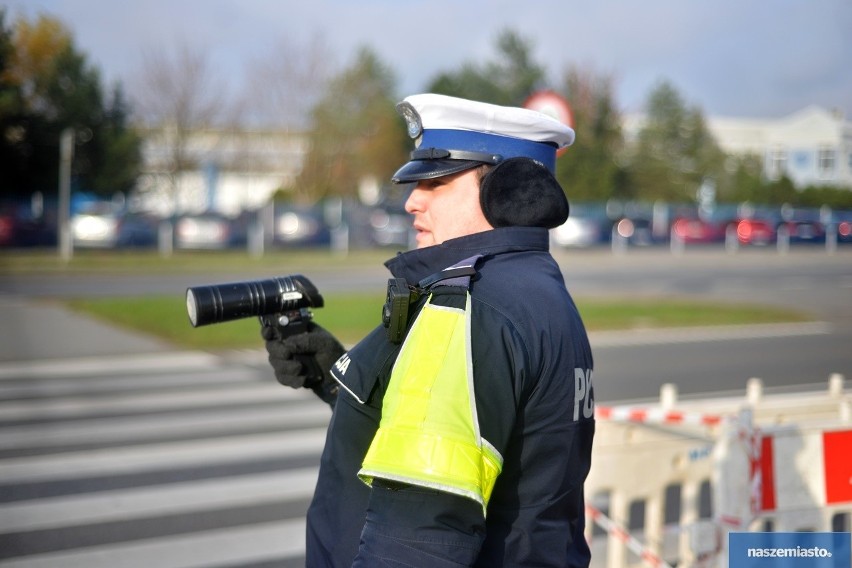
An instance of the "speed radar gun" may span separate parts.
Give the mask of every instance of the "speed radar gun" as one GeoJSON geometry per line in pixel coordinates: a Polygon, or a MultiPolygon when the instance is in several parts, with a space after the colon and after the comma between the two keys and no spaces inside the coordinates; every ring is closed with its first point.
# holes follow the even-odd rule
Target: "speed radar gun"
{"type": "MultiPolygon", "coordinates": [[[[274,328],[279,337],[283,338],[308,331],[308,324],[314,318],[310,309],[324,307],[323,298],[311,281],[304,276],[296,274],[260,280],[190,287],[186,293],[186,306],[191,326],[197,327],[251,317],[258,317],[262,326],[274,328]]],[[[322,377],[321,371],[312,357],[304,357],[299,359],[311,376],[322,377]]]]}

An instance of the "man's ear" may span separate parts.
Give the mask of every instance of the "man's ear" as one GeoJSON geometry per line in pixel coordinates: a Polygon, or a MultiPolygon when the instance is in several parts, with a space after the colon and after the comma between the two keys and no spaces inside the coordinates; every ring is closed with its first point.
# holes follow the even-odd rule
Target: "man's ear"
{"type": "Polygon", "coordinates": [[[540,163],[529,158],[518,157],[505,160],[494,167],[483,179],[480,185],[480,201],[485,217],[493,227],[520,226],[531,226],[554,228],[565,222],[569,214],[569,204],[565,193],[549,169],[540,163]]]}

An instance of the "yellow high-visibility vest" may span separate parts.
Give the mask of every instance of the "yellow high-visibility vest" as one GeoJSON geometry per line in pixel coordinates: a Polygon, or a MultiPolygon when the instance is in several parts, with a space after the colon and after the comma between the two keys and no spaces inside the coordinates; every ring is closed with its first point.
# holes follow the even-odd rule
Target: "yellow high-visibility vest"
{"type": "Polygon", "coordinates": [[[480,434],[475,402],[470,339],[470,294],[467,293],[465,310],[432,304],[431,295],[417,317],[401,349],[392,371],[389,385],[384,397],[380,426],[365,457],[358,475],[369,486],[376,477],[457,494],[474,500],[481,504],[484,514],[496,480],[502,469],[502,456],[480,434]]]}

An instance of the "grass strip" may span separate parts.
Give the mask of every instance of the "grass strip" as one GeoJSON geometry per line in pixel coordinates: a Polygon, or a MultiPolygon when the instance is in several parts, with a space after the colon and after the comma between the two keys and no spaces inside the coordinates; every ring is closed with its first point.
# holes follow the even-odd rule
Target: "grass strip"
{"type": "MultiPolygon", "coordinates": [[[[190,325],[183,298],[158,296],[126,298],[73,299],[62,302],[72,309],[112,324],[160,338],[182,348],[209,350],[259,348],[261,344],[258,321],[252,318],[194,328],[190,325]]],[[[727,304],[701,301],[662,299],[617,299],[578,298],[576,302],[589,331],[655,328],[801,322],[812,319],[801,313],[768,306],[745,304],[727,304]]],[[[315,321],[333,333],[345,344],[354,343],[380,323],[384,295],[368,294],[324,294],[325,306],[314,311],[315,321]]]]}
{"type": "Polygon", "coordinates": [[[256,257],[249,254],[243,249],[200,251],[176,251],[165,257],[155,250],[77,249],[67,262],[61,259],[54,250],[44,249],[33,250],[15,249],[4,250],[0,258],[0,273],[9,274],[158,274],[228,272],[236,274],[268,273],[271,266],[288,267],[289,273],[333,266],[380,266],[383,261],[393,256],[394,251],[387,249],[353,250],[345,254],[326,249],[306,248],[302,249],[268,249],[262,256],[256,257]]]}

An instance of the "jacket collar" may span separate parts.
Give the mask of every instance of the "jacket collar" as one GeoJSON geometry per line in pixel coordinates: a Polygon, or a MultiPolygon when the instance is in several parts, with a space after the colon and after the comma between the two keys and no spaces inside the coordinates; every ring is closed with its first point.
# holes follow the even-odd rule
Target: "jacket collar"
{"type": "Polygon", "coordinates": [[[487,257],[509,252],[530,251],[548,252],[549,248],[549,230],[539,227],[504,227],[449,240],[441,244],[401,253],[384,263],[394,277],[403,278],[412,283],[417,282],[464,259],[479,254],[487,257]]]}

